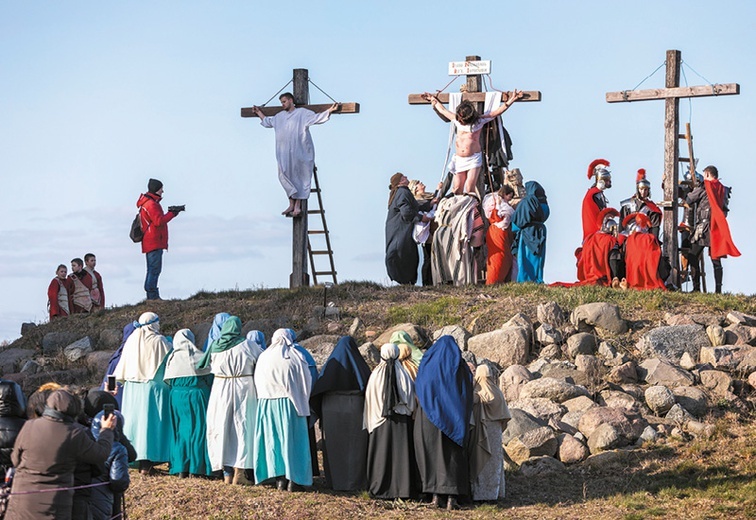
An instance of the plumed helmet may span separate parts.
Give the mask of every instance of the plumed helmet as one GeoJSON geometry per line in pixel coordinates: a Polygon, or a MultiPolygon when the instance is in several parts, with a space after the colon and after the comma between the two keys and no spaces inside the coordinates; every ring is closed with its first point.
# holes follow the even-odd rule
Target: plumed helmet
{"type": "Polygon", "coordinates": [[[646,187],[650,189],[650,181],[646,177],[646,170],[642,168],[637,171],[636,181],[636,185],[639,190],[642,187],[646,187]]]}
{"type": "Polygon", "coordinates": [[[641,231],[647,230],[651,227],[651,223],[649,217],[643,213],[635,212],[637,213],[632,213],[626,216],[622,223],[623,227],[630,232],[641,231]]]}
{"type": "Polygon", "coordinates": [[[614,219],[620,216],[619,212],[613,208],[604,208],[599,214],[597,218],[597,223],[602,232],[613,234],[617,226],[617,221],[614,219]]]}
{"type": "Polygon", "coordinates": [[[603,178],[611,178],[611,172],[607,169],[610,165],[609,161],[602,159],[596,159],[589,165],[587,174],[588,180],[595,176],[597,180],[603,178]]]}

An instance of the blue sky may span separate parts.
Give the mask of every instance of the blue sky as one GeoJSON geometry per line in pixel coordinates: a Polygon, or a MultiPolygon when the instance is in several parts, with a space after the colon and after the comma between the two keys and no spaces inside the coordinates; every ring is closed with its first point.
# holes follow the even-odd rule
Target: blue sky
{"type": "MultiPolygon", "coordinates": [[[[91,251],[97,255],[109,305],[143,300],[144,257],[127,236],[137,197],[152,176],[165,183],[165,204],[186,204],[188,210],[170,224],[170,244],[159,285],[164,298],[185,298],[199,291],[287,286],[291,262],[291,221],[279,216],[287,201],[277,181],[272,132],[239,115],[239,108],[264,102],[290,80],[294,68],[309,68],[310,78],[336,100],[360,102],[361,114],[337,116],[312,131],[339,279],[389,282],[382,262],[388,179],[397,170],[433,186],[441,174],[449,129],[426,106],[408,106],[407,94],[442,88],[448,81],[447,64],[475,53],[491,61],[494,88],[541,90],[543,102],[514,105],[503,119],[514,141],[514,165],[546,188],[551,207],[545,276],[548,282],[575,280],[573,252],[580,242],[580,202],[587,188],[586,165],[599,156],[612,161],[614,187],[606,193],[613,206],[632,194],[636,169],[647,168],[655,200],[661,200],[664,104],[660,101],[608,105],[604,93],[632,88],[664,61],[666,49],[681,49],[688,84],[715,83],[740,82],[742,95],[681,101],[681,122],[692,122],[696,155],[705,163],[718,165],[723,183],[734,186],[729,225],[743,257],[725,260],[725,291],[755,294],[749,200],[756,187],[749,162],[756,104],[749,90],[756,80],[754,23],[756,4],[744,0],[713,3],[707,1],[573,2],[306,2],[266,3],[233,1],[95,2],[0,2],[0,170],[4,184],[0,236],[0,340],[17,338],[21,321],[46,321],[46,289],[57,265],[91,251]]],[[[663,87],[662,69],[640,88],[663,87]]],[[[311,88],[311,102],[328,102],[328,98],[311,88]]]]}

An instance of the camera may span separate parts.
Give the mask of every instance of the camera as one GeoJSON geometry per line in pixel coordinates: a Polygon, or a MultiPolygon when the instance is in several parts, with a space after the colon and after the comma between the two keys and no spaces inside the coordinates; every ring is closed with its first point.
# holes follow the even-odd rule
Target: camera
{"type": "Polygon", "coordinates": [[[103,419],[107,419],[108,417],[114,413],[115,405],[111,403],[108,403],[103,405],[103,419]]]}

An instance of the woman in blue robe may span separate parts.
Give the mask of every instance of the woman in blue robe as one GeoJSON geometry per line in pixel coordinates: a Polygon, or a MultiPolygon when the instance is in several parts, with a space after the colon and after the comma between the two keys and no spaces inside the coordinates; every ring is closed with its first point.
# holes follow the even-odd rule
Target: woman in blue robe
{"type": "Polygon", "coordinates": [[[548,218],[550,213],[545,190],[537,181],[530,181],[525,184],[526,195],[517,205],[512,220],[512,230],[516,232],[517,250],[518,282],[530,282],[543,283],[543,273],[545,261],[547,229],[544,223],[548,218]]]}

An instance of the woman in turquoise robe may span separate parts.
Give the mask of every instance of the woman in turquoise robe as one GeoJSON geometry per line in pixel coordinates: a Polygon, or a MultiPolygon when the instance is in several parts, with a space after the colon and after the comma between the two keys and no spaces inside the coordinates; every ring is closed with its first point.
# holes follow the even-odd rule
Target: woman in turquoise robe
{"type": "Polygon", "coordinates": [[[527,282],[544,283],[543,274],[545,261],[547,229],[544,223],[549,217],[550,212],[545,191],[537,181],[530,181],[525,184],[526,195],[518,204],[512,217],[512,230],[516,232],[517,248],[517,263],[518,269],[517,282],[527,282]]]}
{"type": "Polygon", "coordinates": [[[170,474],[178,474],[183,477],[190,475],[208,475],[212,473],[207,449],[206,434],[206,414],[213,377],[209,367],[197,370],[196,366],[203,353],[194,344],[194,334],[188,329],[180,329],[173,338],[173,349],[166,362],[164,381],[171,387],[170,402],[170,413],[173,430],[173,436],[170,448],[170,474]]]}

